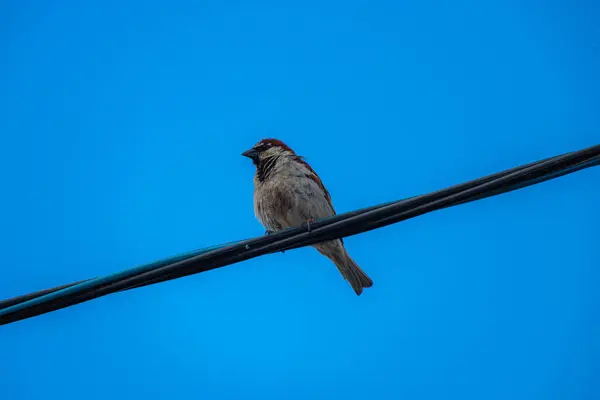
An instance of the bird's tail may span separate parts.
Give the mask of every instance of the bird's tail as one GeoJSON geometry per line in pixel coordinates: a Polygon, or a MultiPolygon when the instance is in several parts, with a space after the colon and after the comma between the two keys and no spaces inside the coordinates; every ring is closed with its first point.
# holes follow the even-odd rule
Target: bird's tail
{"type": "Polygon", "coordinates": [[[348,254],[340,240],[338,240],[316,244],[315,246],[319,252],[329,258],[336,266],[342,275],[350,284],[357,295],[361,295],[364,288],[372,287],[373,283],[371,279],[356,263],[348,254]]]}

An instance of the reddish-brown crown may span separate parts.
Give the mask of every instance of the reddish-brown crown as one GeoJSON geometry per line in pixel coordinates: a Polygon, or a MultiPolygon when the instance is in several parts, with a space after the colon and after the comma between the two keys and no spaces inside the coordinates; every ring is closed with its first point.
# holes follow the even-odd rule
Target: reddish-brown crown
{"type": "Polygon", "coordinates": [[[264,146],[273,147],[279,147],[294,154],[296,153],[291,149],[291,148],[281,141],[277,139],[273,138],[265,138],[257,143],[254,147],[255,148],[259,148],[264,146]]]}

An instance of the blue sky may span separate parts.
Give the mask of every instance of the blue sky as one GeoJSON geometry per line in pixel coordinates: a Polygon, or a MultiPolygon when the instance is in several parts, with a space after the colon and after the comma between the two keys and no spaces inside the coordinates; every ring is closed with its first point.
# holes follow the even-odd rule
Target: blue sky
{"type": "MultiPolygon", "coordinates": [[[[0,168],[3,182],[0,298],[121,270],[197,248],[263,234],[252,210],[252,164],[239,154],[263,137],[277,137],[305,156],[327,185],[337,210],[342,212],[432,191],[486,174],[600,142],[600,7],[593,1],[503,1],[276,2],[8,1],[0,5],[0,168]]],[[[0,382],[7,400],[105,398],[288,399],[586,399],[599,398],[600,350],[598,240],[600,173],[596,168],[521,191],[429,215],[347,239],[347,250],[375,282],[358,298],[328,260],[309,248],[263,257],[188,278],[112,296],[0,328],[0,382]]]]}

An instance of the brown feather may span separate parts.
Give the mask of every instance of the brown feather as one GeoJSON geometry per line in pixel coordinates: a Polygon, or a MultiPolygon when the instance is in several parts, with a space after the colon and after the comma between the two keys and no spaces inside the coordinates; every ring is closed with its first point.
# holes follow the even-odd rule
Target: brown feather
{"type": "Polygon", "coordinates": [[[307,175],[307,177],[315,182],[323,191],[326,198],[335,214],[335,210],[333,206],[331,197],[328,191],[324,185],[320,178],[311,166],[300,156],[296,156],[296,161],[304,165],[311,173],[311,175],[307,175]]]}

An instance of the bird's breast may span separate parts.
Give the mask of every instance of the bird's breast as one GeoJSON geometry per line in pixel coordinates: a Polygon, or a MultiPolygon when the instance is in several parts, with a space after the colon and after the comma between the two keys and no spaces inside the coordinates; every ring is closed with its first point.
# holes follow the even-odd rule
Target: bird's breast
{"type": "Polygon", "coordinates": [[[256,185],[255,192],[255,213],[258,219],[266,226],[279,225],[283,228],[300,225],[308,220],[319,219],[331,216],[335,214],[325,194],[315,181],[305,176],[293,176],[281,174],[256,185]]]}

